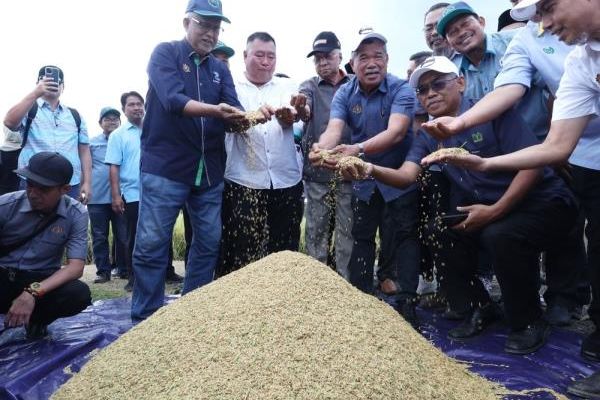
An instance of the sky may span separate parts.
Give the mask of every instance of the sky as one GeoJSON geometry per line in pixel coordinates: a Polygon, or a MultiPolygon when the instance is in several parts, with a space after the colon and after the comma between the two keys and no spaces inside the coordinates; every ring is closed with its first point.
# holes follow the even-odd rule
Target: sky
{"type": "MultiPolygon", "coordinates": [[[[153,49],[159,42],[183,39],[184,33],[182,22],[188,0],[105,0],[96,3],[86,0],[20,1],[8,0],[0,2],[0,49],[3,56],[0,65],[0,75],[4,80],[0,97],[0,116],[4,116],[7,111],[35,88],[37,72],[42,65],[51,64],[60,66],[65,74],[65,90],[60,100],[65,104],[78,109],[88,125],[90,137],[100,133],[97,114],[104,105],[120,108],[119,98],[122,92],[136,90],[145,96],[147,89],[146,65],[153,49]]],[[[315,37],[320,31],[329,30],[335,32],[341,41],[343,57],[347,61],[361,27],[370,26],[388,38],[389,72],[404,78],[408,58],[412,53],[427,49],[423,36],[423,13],[437,0],[303,0],[299,1],[265,0],[223,0],[223,14],[231,20],[231,24],[223,23],[224,31],[219,37],[237,52],[230,61],[233,77],[244,72],[243,53],[247,36],[256,31],[267,31],[275,38],[277,45],[277,71],[286,73],[299,83],[315,74],[312,60],[306,58],[315,37]]],[[[495,31],[499,14],[510,6],[509,0],[472,0],[468,3],[487,20],[487,32],[495,31]]]]}

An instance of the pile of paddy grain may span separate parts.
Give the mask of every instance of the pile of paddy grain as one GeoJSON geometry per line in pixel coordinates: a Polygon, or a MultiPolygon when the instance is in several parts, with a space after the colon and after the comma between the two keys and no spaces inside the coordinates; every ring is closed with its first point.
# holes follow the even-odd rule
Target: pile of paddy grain
{"type": "Polygon", "coordinates": [[[505,389],[474,374],[436,349],[415,331],[388,305],[355,289],[326,266],[300,253],[282,252],[267,257],[185,296],[155,313],[152,317],[132,329],[92,359],[54,395],[53,399],[331,399],[479,399],[498,399],[505,389]]]}

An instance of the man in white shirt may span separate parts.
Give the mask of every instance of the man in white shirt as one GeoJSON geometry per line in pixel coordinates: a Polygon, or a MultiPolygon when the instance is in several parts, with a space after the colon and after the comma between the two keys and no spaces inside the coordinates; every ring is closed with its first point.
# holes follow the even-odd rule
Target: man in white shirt
{"type": "Polygon", "coordinates": [[[244,54],[245,72],[235,83],[239,99],[247,112],[261,110],[265,116],[274,117],[241,133],[227,133],[225,143],[227,158],[225,177],[226,182],[223,200],[223,235],[221,261],[216,273],[217,277],[240,268],[255,260],[277,251],[288,250],[298,251],[302,210],[302,194],[303,190],[301,169],[297,161],[292,126],[297,117],[306,113],[306,108],[300,103],[296,109],[288,106],[298,87],[292,80],[273,76],[276,65],[276,44],[272,36],[265,32],[256,32],[249,36],[244,54]]]}
{"type": "MultiPolygon", "coordinates": [[[[537,13],[541,16],[544,29],[548,30],[568,44],[579,44],[565,59],[565,71],[556,94],[550,130],[544,143],[502,156],[489,158],[482,158],[473,154],[459,157],[426,157],[422,163],[447,162],[456,163],[479,171],[529,169],[551,164],[565,163],[574,149],[589,140],[584,132],[586,127],[591,120],[600,117],[600,0],[524,0],[514,8],[525,15],[532,17],[537,13]]],[[[582,342],[582,354],[587,357],[600,353],[600,271],[597,265],[591,265],[593,298],[589,313],[596,326],[596,331],[582,342]]],[[[568,389],[569,393],[588,398],[600,399],[600,370],[589,377],[571,384],[568,389]]],[[[600,148],[600,143],[595,142],[582,157],[596,157],[600,148]]],[[[599,247],[600,243],[589,242],[588,246],[599,247]]]]}

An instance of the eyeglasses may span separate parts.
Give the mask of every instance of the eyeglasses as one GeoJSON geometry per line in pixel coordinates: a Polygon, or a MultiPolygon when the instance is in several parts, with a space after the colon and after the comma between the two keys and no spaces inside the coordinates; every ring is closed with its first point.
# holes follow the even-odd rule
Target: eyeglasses
{"type": "Polygon", "coordinates": [[[429,84],[419,85],[415,90],[416,94],[420,96],[424,96],[431,90],[435,92],[438,92],[445,89],[448,84],[453,81],[459,78],[457,77],[446,79],[439,79],[435,80],[429,84]]]}
{"type": "Polygon", "coordinates": [[[120,121],[120,117],[112,116],[106,116],[105,118],[104,116],[102,120],[106,122],[118,122],[120,121]]]}
{"type": "Polygon", "coordinates": [[[220,25],[216,25],[208,24],[202,21],[197,20],[196,18],[190,17],[191,20],[196,23],[199,28],[204,31],[211,31],[218,34],[224,32],[224,30],[220,25]]]}

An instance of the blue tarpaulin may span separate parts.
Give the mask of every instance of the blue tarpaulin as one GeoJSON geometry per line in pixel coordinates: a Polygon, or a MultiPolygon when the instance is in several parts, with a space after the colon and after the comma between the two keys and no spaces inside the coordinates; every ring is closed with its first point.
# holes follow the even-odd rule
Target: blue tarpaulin
{"type": "MultiPolygon", "coordinates": [[[[77,316],[59,320],[49,326],[50,336],[39,341],[26,341],[23,328],[0,331],[0,399],[47,399],[91,358],[96,350],[108,345],[131,327],[129,315],[130,299],[124,298],[97,302],[77,316]]],[[[473,371],[491,380],[501,383],[510,389],[522,390],[548,387],[564,395],[567,386],[572,380],[588,376],[600,366],[585,362],[579,355],[581,335],[565,330],[555,330],[550,336],[547,345],[534,354],[525,356],[508,355],[502,351],[508,328],[500,324],[491,327],[480,336],[463,343],[447,340],[447,331],[457,323],[450,322],[429,311],[419,310],[419,316],[422,322],[422,334],[445,353],[454,358],[468,363],[473,371]]],[[[545,392],[515,398],[549,399],[555,398],[545,392]]]]}

